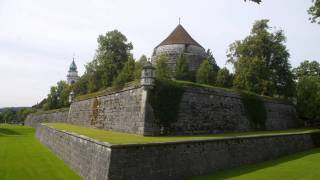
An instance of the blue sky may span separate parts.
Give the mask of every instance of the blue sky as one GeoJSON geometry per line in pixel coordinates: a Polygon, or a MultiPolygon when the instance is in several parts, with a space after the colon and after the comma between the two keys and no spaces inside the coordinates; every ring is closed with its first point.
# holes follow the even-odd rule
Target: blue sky
{"type": "Polygon", "coordinates": [[[270,19],[270,26],[284,30],[287,37],[287,46],[291,55],[290,61],[293,67],[298,66],[300,62],[306,59],[315,60],[320,60],[319,44],[320,40],[320,25],[312,24],[308,21],[307,9],[311,6],[311,0],[265,0],[259,5],[241,0],[200,0],[196,1],[176,0],[65,0],[48,1],[44,0],[0,0],[0,107],[15,106],[30,106],[39,102],[46,97],[50,87],[60,80],[64,80],[74,53],[80,74],[84,73],[84,65],[93,58],[97,44],[96,40],[98,35],[114,29],[120,30],[134,45],[133,55],[138,58],[143,54],[150,56],[154,47],[164,39],[176,26],[180,16],[182,24],[193,37],[197,41],[204,47],[212,50],[219,66],[224,66],[226,61],[226,51],[229,45],[236,40],[240,40],[249,34],[251,27],[255,20],[264,19],[270,19]]]}

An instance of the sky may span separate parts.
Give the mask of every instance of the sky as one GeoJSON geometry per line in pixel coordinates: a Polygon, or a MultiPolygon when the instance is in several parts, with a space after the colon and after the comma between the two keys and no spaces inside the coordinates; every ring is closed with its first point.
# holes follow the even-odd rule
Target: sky
{"type": "Polygon", "coordinates": [[[97,46],[97,37],[109,31],[116,29],[123,33],[134,46],[133,52],[135,59],[144,54],[150,57],[154,47],[167,37],[178,24],[179,17],[181,17],[181,23],[193,38],[204,47],[212,50],[217,63],[221,67],[225,66],[227,48],[233,41],[243,39],[249,34],[253,23],[257,20],[264,19],[269,19],[272,30],[283,29],[287,38],[286,44],[291,55],[290,62],[293,67],[297,67],[303,60],[320,60],[320,25],[309,23],[307,10],[311,5],[311,0],[264,0],[260,5],[242,0],[199,0],[195,1],[179,0],[53,0],[0,0],[0,107],[25,106],[31,106],[45,98],[49,91],[50,87],[60,80],[65,80],[69,66],[74,56],[80,75],[84,72],[84,65],[92,60],[97,46]]]}

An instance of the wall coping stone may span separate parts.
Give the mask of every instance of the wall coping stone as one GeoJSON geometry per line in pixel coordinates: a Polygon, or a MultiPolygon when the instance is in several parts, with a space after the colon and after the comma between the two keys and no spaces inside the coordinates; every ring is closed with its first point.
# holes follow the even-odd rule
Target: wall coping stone
{"type": "Polygon", "coordinates": [[[320,134],[320,130],[315,132],[297,132],[278,134],[271,134],[257,135],[249,136],[251,135],[246,136],[238,137],[240,136],[212,139],[192,140],[186,140],[167,142],[163,142],[143,143],[121,144],[111,144],[107,142],[103,142],[86,136],[71,132],[54,128],[53,128],[49,126],[44,123],[42,123],[38,125],[40,125],[44,126],[55,131],[60,132],[91,142],[110,148],[119,149],[131,147],[135,147],[154,146],[173,145],[180,144],[191,144],[202,143],[213,142],[231,140],[235,140],[244,139],[242,140],[251,139],[258,139],[274,137],[289,136],[301,135],[310,134],[320,134]]]}

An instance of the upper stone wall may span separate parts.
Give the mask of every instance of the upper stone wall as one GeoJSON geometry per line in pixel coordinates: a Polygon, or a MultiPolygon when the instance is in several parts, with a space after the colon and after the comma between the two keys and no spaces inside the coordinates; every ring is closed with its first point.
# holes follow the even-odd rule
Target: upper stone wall
{"type": "MultiPolygon", "coordinates": [[[[190,134],[204,134],[228,132],[238,132],[245,131],[262,130],[256,128],[249,119],[247,114],[240,94],[227,91],[202,88],[186,88],[180,102],[177,121],[171,123],[170,127],[164,127],[163,134],[179,135],[190,134]]],[[[291,104],[264,100],[264,105],[266,113],[266,118],[264,123],[265,127],[265,130],[278,130],[283,129],[296,128],[300,126],[296,113],[295,107],[291,104]]]]}
{"type": "Polygon", "coordinates": [[[263,101],[266,117],[263,123],[263,127],[257,127],[248,116],[240,94],[217,89],[199,88],[194,88],[188,87],[184,89],[184,92],[178,105],[177,117],[175,121],[168,119],[171,123],[164,125],[154,114],[155,109],[149,102],[147,98],[149,92],[142,87],[131,86],[114,92],[85,100],[76,101],[71,104],[69,112],[68,109],[61,112],[46,113],[40,114],[32,114],[27,117],[26,124],[35,127],[37,123],[46,122],[64,122],[83,126],[92,127],[108,130],[144,135],[181,135],[204,134],[231,132],[238,132],[258,130],[279,130],[283,129],[296,128],[300,125],[296,114],[295,107],[291,104],[272,101],[263,101]]]}
{"type": "Polygon", "coordinates": [[[145,92],[142,87],[129,87],[117,92],[110,93],[107,95],[99,96],[95,98],[79,101],[72,103],[68,120],[69,123],[74,124],[86,126],[99,128],[107,130],[118,131],[137,134],[145,134],[145,123],[144,119],[145,115],[145,100],[143,100],[146,96],[145,92]]]}

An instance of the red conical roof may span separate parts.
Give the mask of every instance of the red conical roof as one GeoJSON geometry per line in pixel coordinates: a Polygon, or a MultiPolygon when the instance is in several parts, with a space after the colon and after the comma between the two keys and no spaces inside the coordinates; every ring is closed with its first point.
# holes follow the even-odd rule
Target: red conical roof
{"type": "Polygon", "coordinates": [[[184,44],[193,45],[197,46],[202,47],[201,45],[194,40],[184,28],[183,26],[179,24],[168,37],[157,46],[167,45],[174,44],[184,44]]]}

